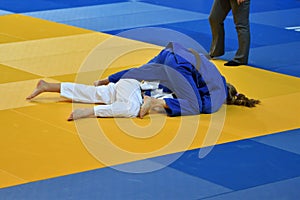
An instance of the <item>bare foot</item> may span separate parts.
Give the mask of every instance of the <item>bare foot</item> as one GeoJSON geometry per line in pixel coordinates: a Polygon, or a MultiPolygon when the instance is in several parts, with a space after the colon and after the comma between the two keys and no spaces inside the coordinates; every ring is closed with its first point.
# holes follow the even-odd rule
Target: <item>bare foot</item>
{"type": "Polygon", "coordinates": [[[45,80],[40,80],[37,85],[35,90],[34,90],[32,94],[27,97],[26,100],[30,100],[35,97],[44,92],[47,91],[47,82],[43,81],[45,80]]]}
{"type": "Polygon", "coordinates": [[[77,109],[72,112],[68,119],[68,121],[71,121],[83,118],[95,117],[93,108],[88,108],[86,109],[77,109]]]}
{"type": "Polygon", "coordinates": [[[149,114],[149,112],[151,108],[151,97],[145,95],[144,97],[144,101],[140,109],[139,116],[141,118],[143,118],[148,112],[149,114]]]}

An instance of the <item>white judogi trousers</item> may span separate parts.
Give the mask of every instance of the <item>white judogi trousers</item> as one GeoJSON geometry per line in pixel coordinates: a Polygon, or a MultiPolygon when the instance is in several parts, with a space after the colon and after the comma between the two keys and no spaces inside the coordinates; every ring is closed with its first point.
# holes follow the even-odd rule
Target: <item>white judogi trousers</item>
{"type": "Polygon", "coordinates": [[[61,83],[61,96],[72,100],[76,102],[89,103],[101,103],[106,105],[100,105],[94,106],[94,112],[95,116],[104,117],[137,117],[139,113],[140,107],[143,102],[141,93],[140,84],[137,80],[131,79],[121,79],[116,83],[109,83],[108,85],[98,86],[97,87],[80,84],[72,83],[61,83]]]}

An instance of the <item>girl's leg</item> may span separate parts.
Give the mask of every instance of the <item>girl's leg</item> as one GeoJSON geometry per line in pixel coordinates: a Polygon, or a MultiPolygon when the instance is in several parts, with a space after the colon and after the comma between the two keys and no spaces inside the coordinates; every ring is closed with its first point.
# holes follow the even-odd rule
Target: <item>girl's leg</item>
{"type": "Polygon", "coordinates": [[[25,99],[30,100],[35,97],[44,92],[55,92],[60,93],[60,89],[61,85],[60,83],[49,83],[43,80],[40,80],[37,85],[36,89],[25,99]]]}
{"type": "Polygon", "coordinates": [[[77,102],[88,103],[99,103],[110,104],[114,101],[115,97],[115,84],[111,83],[107,85],[98,86],[98,87],[93,86],[74,83],[61,83],[61,96],[72,100],[77,102]]]}
{"type": "Polygon", "coordinates": [[[64,97],[70,99],[74,101],[86,103],[99,103],[110,104],[114,101],[115,97],[115,88],[113,83],[107,84],[109,85],[97,86],[99,87],[85,85],[81,84],[71,83],[50,83],[43,80],[40,80],[38,83],[36,88],[31,95],[30,95],[25,99],[30,100],[35,97],[44,92],[55,92],[59,93],[64,97]]]}

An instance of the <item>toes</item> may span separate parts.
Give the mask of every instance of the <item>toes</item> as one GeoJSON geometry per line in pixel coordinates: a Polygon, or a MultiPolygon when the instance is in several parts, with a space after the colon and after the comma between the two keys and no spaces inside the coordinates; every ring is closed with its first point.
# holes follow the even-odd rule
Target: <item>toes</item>
{"type": "Polygon", "coordinates": [[[30,100],[46,90],[46,82],[42,80],[40,80],[37,85],[36,88],[32,93],[32,94],[27,97],[26,100],[30,100]]]}

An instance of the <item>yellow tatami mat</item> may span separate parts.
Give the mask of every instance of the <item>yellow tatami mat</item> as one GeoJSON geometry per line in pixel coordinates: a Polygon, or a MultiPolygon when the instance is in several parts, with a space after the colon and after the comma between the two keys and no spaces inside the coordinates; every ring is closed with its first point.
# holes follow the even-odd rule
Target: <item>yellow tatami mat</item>
{"type": "Polygon", "coordinates": [[[1,25],[0,28],[0,43],[6,43],[23,41],[40,39],[64,36],[73,35],[77,34],[90,33],[91,31],[75,27],[59,24],[52,22],[40,19],[17,14],[8,15],[0,16],[1,25]]]}
{"type": "Polygon", "coordinates": [[[112,36],[20,15],[8,15],[0,17],[0,23],[6,25],[0,27],[0,95],[0,117],[1,135],[0,146],[1,150],[0,159],[0,188],[89,170],[181,151],[279,132],[300,127],[300,82],[299,78],[274,73],[246,66],[235,68],[223,68],[223,61],[214,61],[227,80],[236,86],[241,93],[247,94],[247,96],[260,99],[262,103],[255,108],[250,108],[234,106],[225,106],[217,113],[210,115],[191,116],[170,118],[159,114],[154,114],[141,119],[127,119],[93,118],[70,122],[66,120],[73,108],[94,106],[83,104],[74,104],[62,98],[57,94],[42,94],[30,102],[24,100],[34,88],[39,79],[43,79],[54,82],[73,81],[92,84],[94,80],[130,66],[142,65],[160,51],[161,47],[130,40],[119,38],[105,44],[112,36]],[[30,27],[41,27],[40,32],[34,32],[30,27]],[[102,48],[94,49],[103,43],[102,48]]]}

